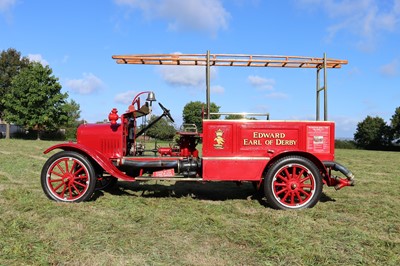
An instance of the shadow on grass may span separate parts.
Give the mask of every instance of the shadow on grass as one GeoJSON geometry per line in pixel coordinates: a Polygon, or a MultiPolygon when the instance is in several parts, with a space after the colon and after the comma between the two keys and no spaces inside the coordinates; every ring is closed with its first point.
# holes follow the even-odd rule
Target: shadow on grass
{"type": "MultiPolygon", "coordinates": [[[[124,182],[122,181],[112,188],[107,189],[106,192],[115,195],[127,195],[154,198],[163,198],[172,197],[176,198],[189,197],[201,200],[209,200],[220,201],[236,199],[247,199],[251,198],[257,194],[251,183],[220,182],[208,182],[204,183],[196,182],[161,182],[153,184],[134,182],[124,182]]],[[[101,197],[102,191],[98,191],[101,197]]]]}
{"type": "Polygon", "coordinates": [[[319,202],[325,203],[328,202],[336,202],[336,200],[331,198],[332,197],[330,197],[323,192],[322,191],[321,197],[319,202]]]}
{"type": "MultiPolygon", "coordinates": [[[[148,198],[166,198],[170,197],[177,198],[189,197],[194,199],[203,200],[219,201],[232,200],[256,200],[263,206],[268,207],[268,204],[264,196],[262,191],[257,191],[251,182],[198,182],[159,182],[159,183],[127,182],[120,181],[113,187],[104,191],[113,195],[120,196],[124,195],[148,198]]],[[[333,202],[337,201],[322,192],[320,202],[333,202]]],[[[102,190],[96,191],[92,200],[95,200],[105,194],[102,190]]]]}

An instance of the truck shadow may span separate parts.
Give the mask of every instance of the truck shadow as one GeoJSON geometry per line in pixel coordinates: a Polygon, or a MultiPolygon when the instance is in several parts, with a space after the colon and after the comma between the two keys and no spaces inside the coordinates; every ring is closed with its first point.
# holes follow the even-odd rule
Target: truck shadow
{"type": "MultiPolygon", "coordinates": [[[[119,181],[116,186],[105,191],[96,191],[93,200],[95,200],[103,195],[103,193],[109,193],[113,195],[130,195],[134,197],[155,198],[166,198],[170,197],[175,198],[180,198],[189,197],[194,199],[214,201],[239,200],[257,200],[261,205],[268,206],[266,200],[261,191],[257,191],[251,182],[243,182],[239,183],[233,182],[207,182],[203,183],[199,182],[167,182],[151,183],[127,182],[119,181]]],[[[323,192],[320,199],[320,202],[336,201],[323,192]]]]}

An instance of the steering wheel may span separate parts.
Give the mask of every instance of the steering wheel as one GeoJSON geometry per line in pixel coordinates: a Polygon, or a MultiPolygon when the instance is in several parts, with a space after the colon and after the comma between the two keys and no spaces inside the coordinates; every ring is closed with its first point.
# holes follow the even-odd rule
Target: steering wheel
{"type": "Polygon", "coordinates": [[[163,114],[167,116],[173,123],[175,122],[170,113],[170,110],[166,109],[160,102],[158,103],[162,110],[163,110],[163,114]]]}

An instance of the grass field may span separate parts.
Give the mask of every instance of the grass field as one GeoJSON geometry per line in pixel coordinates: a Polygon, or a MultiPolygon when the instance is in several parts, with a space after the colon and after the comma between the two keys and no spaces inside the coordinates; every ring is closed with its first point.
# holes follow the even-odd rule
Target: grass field
{"type": "Polygon", "coordinates": [[[253,187],[249,184],[238,186],[232,183],[180,183],[172,184],[167,182],[146,184],[120,182],[117,188],[109,192],[98,192],[92,201],[79,204],[62,204],[51,201],[46,198],[40,187],[40,170],[49,155],[43,155],[42,150],[54,143],[41,141],[6,140],[0,139],[0,265],[400,265],[400,153],[352,150],[336,150],[336,160],[352,170],[357,180],[356,186],[338,191],[325,187],[322,199],[314,208],[300,211],[278,211],[265,207],[265,203],[254,195],[253,187]]]}

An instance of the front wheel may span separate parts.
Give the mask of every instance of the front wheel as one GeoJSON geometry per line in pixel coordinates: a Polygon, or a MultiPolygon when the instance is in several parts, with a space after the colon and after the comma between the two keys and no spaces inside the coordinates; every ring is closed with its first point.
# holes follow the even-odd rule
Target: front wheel
{"type": "Polygon", "coordinates": [[[86,157],[79,153],[71,151],[62,151],[50,157],[43,167],[41,175],[41,182],[42,188],[47,197],[53,200],[63,202],[79,202],[89,200],[94,192],[96,185],[97,178],[95,174],[95,170],[90,162],[86,157]]]}
{"type": "Polygon", "coordinates": [[[276,209],[300,209],[313,207],[320,199],[322,191],[322,178],[318,169],[312,161],[300,156],[287,156],[276,161],[267,172],[265,178],[264,187],[265,195],[270,206],[276,209]]]}

